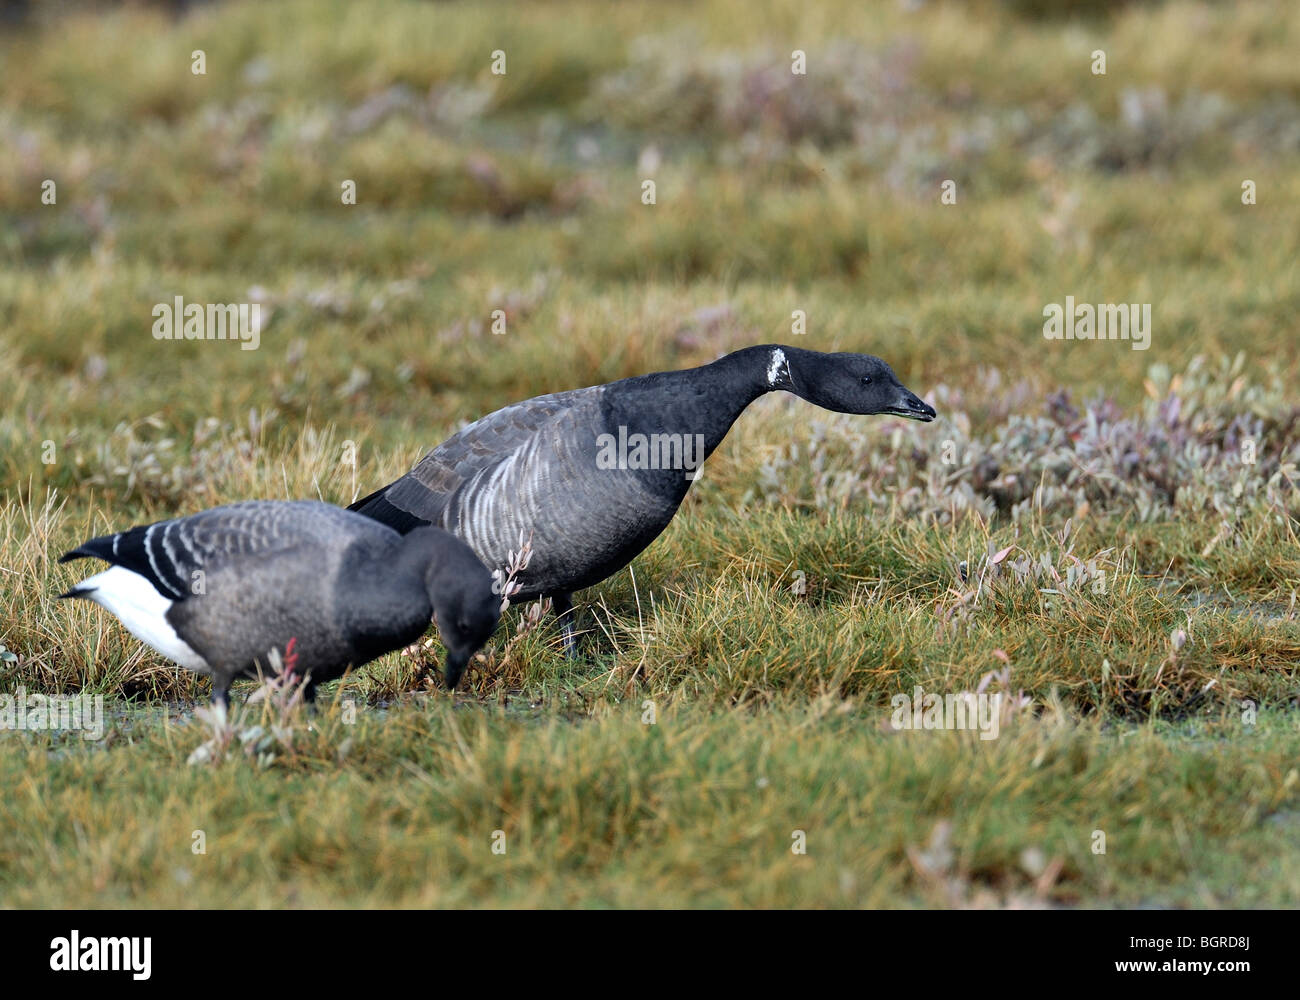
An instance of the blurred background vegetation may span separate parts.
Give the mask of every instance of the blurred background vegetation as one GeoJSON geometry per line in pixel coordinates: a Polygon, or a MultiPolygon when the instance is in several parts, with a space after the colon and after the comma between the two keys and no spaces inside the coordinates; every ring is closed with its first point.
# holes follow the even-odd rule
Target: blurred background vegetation
{"type": "MultiPolygon", "coordinates": [[[[395,904],[794,905],[1291,904],[1298,888],[1295,682],[1300,554],[1294,530],[1300,375],[1300,8],[1295,3],[765,0],[483,3],[96,3],[0,2],[0,643],[0,686],[201,700],[207,687],[146,651],[96,609],[52,600],[75,577],[53,560],[82,537],[237,499],[316,496],[345,503],[394,477],[464,421],[532,395],[705,361],[765,341],[880,354],[941,413],[933,426],[834,416],[785,398],[765,397],[739,422],[670,529],[632,567],[591,591],[590,661],[568,664],[545,629],[515,638],[511,615],[457,705],[418,703],[345,729],[332,716],[279,761],[285,775],[193,774],[181,766],[199,735],[123,723],[112,755],[12,740],[0,743],[4,784],[41,789],[0,839],[0,883],[28,906],[53,867],[64,899],[187,905],[395,904]],[[950,732],[904,743],[880,722],[894,692],[971,690],[1002,667],[1034,701],[1010,737],[985,745],[950,732]],[[180,295],[188,302],[260,302],[261,345],[154,341],[152,307],[180,295]],[[1044,305],[1075,301],[1152,303],[1152,346],[1043,340],[1044,305]],[[169,852],[210,821],[233,831],[219,860],[179,873],[169,852]],[[502,870],[483,868],[478,835],[503,823],[524,847],[502,870]],[[789,865],[789,829],[814,822],[827,865],[789,865]],[[1108,861],[1087,846],[1098,823],[1123,835],[1108,861]],[[1240,723],[1241,698],[1278,710],[1254,730],[1240,723]],[[663,705],[661,727],[639,723],[644,697],[663,705]]],[[[424,690],[416,659],[391,655],[345,683],[367,706],[424,690]]]]}
{"type": "Polygon", "coordinates": [[[1154,361],[1180,369],[1194,354],[1236,354],[1294,376],[1291,328],[1300,303],[1296,266],[1300,226],[1300,19],[1292,4],[762,3],[716,0],[702,4],[473,3],[31,4],[25,19],[11,13],[0,48],[0,326],[3,330],[3,482],[46,478],[71,487],[68,463],[42,468],[33,439],[90,445],[116,422],[156,413],[175,430],[209,417],[242,422],[249,408],[278,410],[288,434],[308,415],[389,447],[412,419],[432,429],[531,394],[707,360],[735,345],[789,339],[792,309],[809,313],[808,347],[879,352],[918,388],[961,379],[979,364],[1132,401],[1154,361]],[[180,294],[197,301],[261,301],[268,326],[256,353],[150,340],[151,306],[180,294]],[[1042,307],[1071,293],[1078,301],[1153,302],[1153,348],[1044,342],[1042,307]],[[509,336],[488,334],[491,309],[509,313],[509,336]],[[808,76],[789,72],[794,48],[808,52],[808,76]],[[657,206],[640,203],[641,179],[657,181],[657,206]],[[357,181],[358,205],[340,204],[342,180],[357,181]],[[57,182],[58,206],[41,205],[41,181],[57,182]],[[956,180],[958,204],[940,205],[939,185],[956,180]],[[1259,205],[1241,205],[1242,180],[1257,183],[1259,205]],[[1107,74],[1091,73],[1092,50],[1106,50],[1107,74]],[[507,74],[489,72],[495,49],[507,52],[507,74]],[[206,76],[189,72],[194,49],[206,53],[206,76]]]}

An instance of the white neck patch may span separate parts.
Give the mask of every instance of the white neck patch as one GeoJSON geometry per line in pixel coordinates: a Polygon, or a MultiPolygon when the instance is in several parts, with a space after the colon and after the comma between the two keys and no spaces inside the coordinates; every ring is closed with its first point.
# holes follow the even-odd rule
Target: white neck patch
{"type": "Polygon", "coordinates": [[[768,386],[775,388],[779,385],[783,374],[787,383],[792,383],[788,363],[784,352],[779,348],[775,348],[772,354],[767,371],[768,386]]]}

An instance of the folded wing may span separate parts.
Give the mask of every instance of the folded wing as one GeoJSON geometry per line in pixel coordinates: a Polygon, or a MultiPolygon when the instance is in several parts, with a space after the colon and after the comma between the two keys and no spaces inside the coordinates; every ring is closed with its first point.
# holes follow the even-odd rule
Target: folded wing
{"type": "Polygon", "coordinates": [[[425,455],[411,471],[394,482],[356,502],[349,508],[404,533],[424,524],[439,524],[449,497],[461,486],[483,470],[498,464],[529,443],[550,424],[572,408],[596,397],[605,387],[597,386],[536,397],[495,411],[463,429],[425,455]]]}

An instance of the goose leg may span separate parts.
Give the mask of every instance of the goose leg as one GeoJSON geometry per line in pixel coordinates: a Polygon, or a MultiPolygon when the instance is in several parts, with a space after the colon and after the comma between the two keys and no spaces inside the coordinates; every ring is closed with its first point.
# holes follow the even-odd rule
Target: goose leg
{"type": "Polygon", "coordinates": [[[215,705],[219,705],[228,712],[229,708],[229,694],[228,683],[224,684],[214,678],[211,698],[211,702],[215,705]]]}
{"type": "Polygon", "coordinates": [[[576,614],[572,600],[572,595],[568,593],[557,593],[551,595],[552,607],[561,631],[566,659],[574,660],[578,658],[578,653],[574,627],[574,621],[576,614]]]}

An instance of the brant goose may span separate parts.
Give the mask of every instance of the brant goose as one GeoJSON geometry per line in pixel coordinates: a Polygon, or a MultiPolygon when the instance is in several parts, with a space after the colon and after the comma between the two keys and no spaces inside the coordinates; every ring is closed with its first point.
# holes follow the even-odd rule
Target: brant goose
{"type": "Polygon", "coordinates": [[[668,526],[705,458],[715,450],[741,412],[757,397],[780,388],[828,410],[859,414],[888,414],[924,421],[935,418],[935,410],[902,385],[888,365],[878,357],[851,353],[824,353],[785,346],[768,345],[744,348],[698,368],[636,376],[603,385],[536,397],[498,410],[471,424],[425,455],[408,474],[349,507],[404,533],[426,524],[438,525],[464,539],[489,567],[503,567],[520,537],[531,538],[532,560],[518,577],[520,601],[551,597],[569,655],[575,654],[571,620],[572,592],[597,583],[626,565],[668,526]]]}
{"type": "Polygon", "coordinates": [[[306,681],[304,697],[311,701],[317,685],[416,640],[435,616],[447,652],[443,679],[453,690],[471,656],[496,629],[501,602],[489,573],[466,544],[438,528],[422,528],[403,535],[372,520],[317,501],[248,501],[93,539],[62,556],[61,562],[94,556],[113,565],[59,596],[86,598],[109,610],[138,639],[181,666],[213,678],[213,700],[226,706],[231,679],[272,671],[273,652],[306,681]]]}

